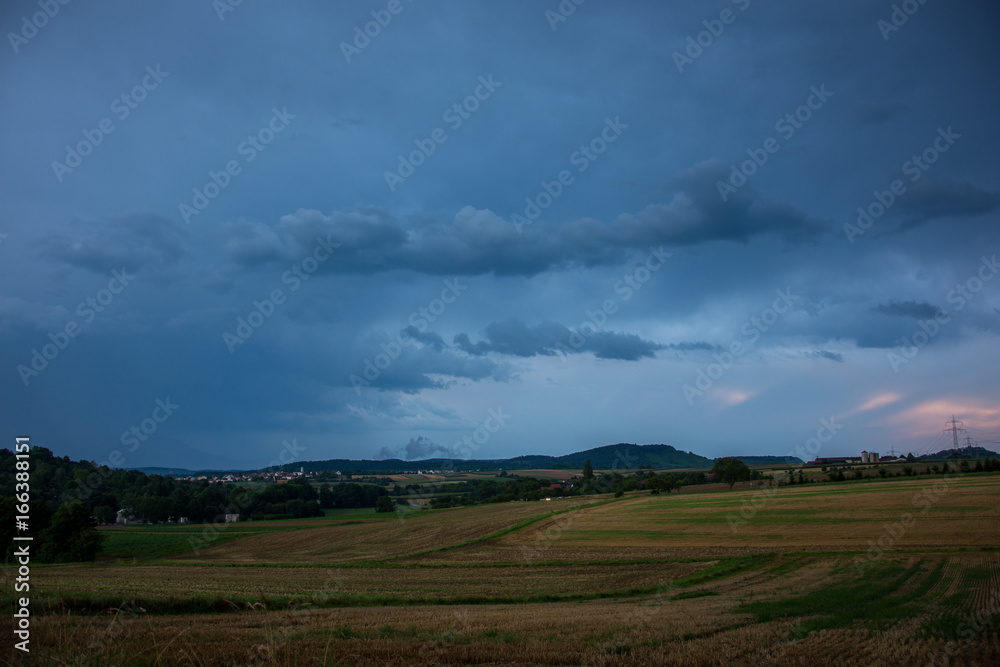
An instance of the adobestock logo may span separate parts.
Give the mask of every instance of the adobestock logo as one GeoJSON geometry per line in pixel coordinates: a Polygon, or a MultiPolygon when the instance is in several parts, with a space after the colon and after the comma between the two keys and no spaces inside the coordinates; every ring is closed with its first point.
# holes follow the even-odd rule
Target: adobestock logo
{"type": "Polygon", "coordinates": [[[506,425],[506,421],[512,416],[504,413],[501,405],[495,409],[489,409],[487,418],[472,433],[455,442],[451,449],[453,454],[459,458],[467,460],[489,440],[492,434],[497,432],[506,425]]]}
{"type": "Polygon", "coordinates": [[[156,399],[154,408],[150,416],[141,420],[138,425],[134,425],[121,434],[120,441],[123,446],[130,446],[129,453],[133,452],[138,448],[140,443],[144,442],[158,430],[159,426],[168,420],[180,406],[171,402],[170,396],[165,399],[156,399]]]}
{"type": "MultiPolygon", "coordinates": [[[[418,138],[413,141],[415,149],[406,154],[399,154],[397,168],[393,171],[386,170],[383,175],[387,185],[392,193],[410,177],[436,152],[438,146],[446,142],[449,134],[442,128],[437,127],[430,132],[428,138],[418,138]]],[[[502,82],[494,81],[492,73],[486,76],[478,76],[478,84],[470,95],[446,109],[442,115],[442,120],[449,125],[452,131],[458,130],[471,115],[480,108],[481,103],[491,98],[497,89],[502,86],[502,82]]]]}
{"type": "MultiPolygon", "coordinates": [[[[403,328],[395,339],[381,344],[382,352],[376,353],[373,358],[365,357],[361,374],[355,373],[350,375],[348,379],[355,391],[356,395],[361,396],[361,387],[369,387],[401,356],[404,346],[413,345],[414,341],[408,330],[403,328]]],[[[448,306],[452,304],[468,289],[468,285],[462,285],[457,278],[443,280],[444,287],[439,296],[411,313],[407,321],[409,325],[419,333],[424,333],[432,322],[436,321],[446,310],[448,306]]]]}
{"type": "MultiPolygon", "coordinates": [[[[28,386],[32,378],[37,377],[47,368],[83,329],[76,320],[69,320],[60,331],[51,332],[47,335],[51,342],[43,345],[40,352],[36,347],[31,350],[31,358],[28,364],[21,364],[16,367],[23,384],[28,386]]],[[[88,297],[79,303],[75,311],[85,324],[89,324],[112,303],[116,295],[120,294],[135,277],[129,274],[124,266],[120,271],[112,271],[112,276],[106,288],[99,290],[94,296],[88,297]]]]}
{"type": "MultiPolygon", "coordinates": [[[[894,372],[898,373],[901,367],[909,362],[938,335],[944,326],[953,319],[948,310],[940,309],[933,319],[921,320],[915,330],[911,334],[900,339],[898,345],[887,353],[887,360],[894,372]]],[[[946,301],[954,306],[953,313],[960,312],[1000,271],[1000,265],[995,254],[989,258],[985,256],[981,257],[981,262],[976,272],[965,281],[957,284],[946,296],[946,301]]]]}
{"type": "MultiPolygon", "coordinates": [[[[58,182],[62,183],[66,175],[71,173],[83,163],[84,159],[93,153],[97,146],[102,144],[106,136],[115,131],[116,127],[111,118],[107,117],[99,120],[95,129],[82,129],[83,139],[74,145],[67,144],[64,162],[53,161],[51,165],[58,182]]],[[[147,66],[145,75],[140,82],[129,91],[115,98],[110,105],[110,110],[116,114],[119,121],[123,121],[147,98],[148,94],[157,88],[171,74],[160,70],[160,64],[155,67],[147,66]]]]}
{"type": "MultiPolygon", "coordinates": [[[[705,30],[699,32],[694,36],[688,36],[686,40],[686,47],[683,53],[677,51],[673,52],[672,56],[679,73],[683,74],[684,67],[691,64],[703,54],[705,50],[711,47],[719,37],[724,33],[725,27],[734,23],[738,15],[730,9],[722,9],[717,19],[707,19],[702,21],[705,30]]],[[[751,0],[731,0],[737,6],[741,12],[746,10],[751,4],[751,0]]]]}
{"type": "MultiPolygon", "coordinates": [[[[233,332],[225,331],[222,335],[223,341],[231,354],[235,351],[236,347],[247,341],[259,328],[277,312],[277,307],[285,303],[288,297],[281,288],[275,288],[262,300],[252,301],[253,308],[245,317],[241,316],[236,319],[236,326],[233,332]]],[[[319,269],[320,265],[331,257],[335,249],[340,247],[339,243],[330,242],[331,234],[326,237],[317,237],[315,246],[312,253],[299,262],[294,264],[281,275],[281,283],[290,285],[289,292],[294,292],[319,269]]]]}
{"type": "MultiPolygon", "coordinates": [[[[515,212],[510,218],[518,233],[522,233],[524,226],[533,224],[541,215],[543,211],[549,208],[564,192],[566,188],[576,181],[571,171],[563,169],[550,183],[544,180],[540,181],[541,189],[534,197],[526,197],[523,215],[515,212]]],[[[621,135],[630,126],[620,121],[620,115],[613,118],[605,117],[604,126],[595,137],[586,143],[581,145],[569,155],[568,160],[576,169],[577,173],[584,173],[621,135]]]]}
{"type": "Polygon", "coordinates": [[[587,0],[561,0],[555,10],[547,9],[544,15],[550,27],[553,32],[557,30],[560,24],[566,22],[569,17],[573,15],[578,7],[584,4],[587,0]]]}
{"type": "MultiPolygon", "coordinates": [[[[731,173],[727,181],[717,181],[716,186],[721,198],[724,203],[742,187],[768,162],[771,156],[780,150],[782,144],[773,137],[768,137],[759,149],[750,148],[745,151],[750,158],[740,163],[738,167],[734,164],[730,166],[731,173]]],[[[810,86],[810,94],[802,105],[781,117],[774,123],[774,129],[788,142],[813,116],[814,112],[819,111],[834,94],[826,89],[825,83],[818,86],[810,86]]]]}
{"type": "MultiPolygon", "coordinates": [[[[183,202],[178,205],[179,212],[186,224],[190,224],[192,218],[204,211],[231,183],[234,177],[242,173],[243,165],[236,159],[226,162],[223,168],[218,171],[210,170],[204,186],[191,189],[193,194],[190,204],[183,202]]],[[[288,113],[286,106],[279,110],[274,106],[270,120],[255,133],[249,135],[236,146],[235,150],[243,159],[245,164],[249,164],[265,151],[269,144],[290,125],[290,121],[296,118],[295,114],[288,113]]]]}
{"type": "MultiPolygon", "coordinates": [[[[853,245],[855,238],[865,234],[907,191],[907,184],[901,179],[894,179],[885,191],[873,190],[873,200],[865,206],[858,206],[856,223],[844,223],[843,228],[848,241],[853,245]]],[[[937,135],[927,147],[919,153],[915,153],[901,165],[900,171],[912,183],[916,182],[937,162],[941,155],[949,150],[962,135],[955,133],[950,125],[948,128],[938,127],[937,135]]]]}
{"type": "Polygon", "coordinates": [[[62,6],[69,4],[70,0],[39,0],[37,4],[41,11],[36,12],[30,16],[24,15],[21,20],[21,29],[17,32],[8,32],[7,36],[15,54],[18,54],[22,46],[27,44],[30,40],[36,36],[41,29],[48,25],[49,21],[59,13],[62,6]]]}
{"type": "Polygon", "coordinates": [[[891,35],[900,30],[901,27],[907,23],[910,17],[916,14],[919,10],[928,0],[905,0],[900,4],[894,4],[891,6],[892,10],[888,19],[878,19],[876,25],[883,37],[884,41],[888,41],[891,35]]]}
{"type": "Polygon", "coordinates": [[[689,405],[693,405],[695,398],[703,395],[753,346],[763,333],[767,332],[792,306],[800,297],[791,293],[791,288],[786,288],[783,292],[779,289],[775,291],[777,297],[769,308],[764,309],[759,316],[750,317],[739,329],[742,339],[733,341],[726,351],[713,353],[716,362],[698,370],[694,386],[688,384],[682,385],[682,391],[689,405]]]}
{"type": "MultiPolygon", "coordinates": [[[[368,47],[373,39],[379,36],[384,28],[388,27],[394,17],[402,13],[405,7],[400,0],[390,0],[384,9],[369,11],[373,19],[362,26],[358,25],[354,26],[352,43],[342,41],[339,46],[348,64],[352,63],[352,58],[361,54],[364,49],[368,47]]],[[[407,0],[408,4],[413,0],[407,0]]]]}
{"type": "MultiPolygon", "coordinates": [[[[586,344],[588,339],[598,333],[607,324],[609,317],[619,312],[620,306],[617,298],[609,298],[604,300],[596,310],[585,310],[585,319],[575,329],[571,327],[567,343],[557,343],[556,348],[560,352],[561,360],[564,364],[572,351],[580,351],[586,344]]],[[[663,245],[656,247],[650,247],[644,262],[615,282],[613,288],[615,293],[621,295],[622,304],[627,303],[673,255],[665,251],[663,245]]]]}

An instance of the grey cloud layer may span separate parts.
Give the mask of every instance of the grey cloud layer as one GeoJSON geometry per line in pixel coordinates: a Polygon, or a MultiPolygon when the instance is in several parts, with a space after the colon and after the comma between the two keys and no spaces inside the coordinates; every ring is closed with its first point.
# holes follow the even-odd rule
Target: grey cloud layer
{"type": "Polygon", "coordinates": [[[456,347],[469,354],[477,356],[493,353],[524,357],[593,352],[597,358],[635,361],[645,357],[654,357],[656,352],[665,346],[641,339],[638,335],[604,331],[574,332],[559,323],[548,321],[529,327],[519,320],[511,319],[492,323],[485,328],[485,339],[472,344],[467,334],[457,334],[454,341],[456,347]]]}
{"type": "Polygon", "coordinates": [[[478,210],[468,205],[460,210],[450,224],[432,223],[409,227],[383,209],[374,207],[326,215],[316,210],[302,210],[283,216],[275,229],[253,222],[232,223],[224,227],[229,236],[226,245],[232,262],[247,268],[294,258],[322,236],[341,245],[335,261],[325,264],[320,270],[338,273],[373,273],[401,269],[435,275],[534,275],[540,272],[574,266],[597,266],[623,263],[629,252],[659,245],[687,246],[717,241],[747,242],[758,236],[772,234],[792,243],[818,238],[830,225],[815,219],[789,205],[766,201],[748,186],[726,203],[720,199],[715,182],[729,176],[725,164],[716,161],[697,165],[672,181],[667,189],[671,196],[669,203],[648,206],[637,214],[623,214],[606,223],[587,218],[562,222],[547,220],[518,231],[513,223],[488,210],[478,210]]]}

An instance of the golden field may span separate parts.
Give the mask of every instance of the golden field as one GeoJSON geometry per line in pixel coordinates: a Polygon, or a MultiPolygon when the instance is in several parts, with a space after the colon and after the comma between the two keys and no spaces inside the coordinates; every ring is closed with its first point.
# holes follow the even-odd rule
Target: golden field
{"type": "Polygon", "coordinates": [[[457,665],[657,665],[759,664],[996,665],[1000,657],[1000,475],[971,475],[697,493],[647,494],[494,505],[413,513],[400,519],[304,521],[165,557],[33,568],[32,664],[457,665]]]}

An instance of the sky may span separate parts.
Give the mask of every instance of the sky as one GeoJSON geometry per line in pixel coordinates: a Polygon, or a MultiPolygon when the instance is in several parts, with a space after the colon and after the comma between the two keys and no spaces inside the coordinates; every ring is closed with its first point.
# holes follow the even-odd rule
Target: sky
{"type": "Polygon", "coordinates": [[[751,455],[847,456],[864,450],[924,453],[951,443],[944,423],[956,416],[973,442],[990,445],[1000,431],[1000,237],[999,6],[983,1],[772,3],[755,0],[671,3],[603,0],[296,2],[68,2],[15,0],[0,8],[0,198],[0,430],[69,457],[119,466],[246,469],[301,460],[558,455],[613,443],[668,444],[706,456],[751,455]]]}

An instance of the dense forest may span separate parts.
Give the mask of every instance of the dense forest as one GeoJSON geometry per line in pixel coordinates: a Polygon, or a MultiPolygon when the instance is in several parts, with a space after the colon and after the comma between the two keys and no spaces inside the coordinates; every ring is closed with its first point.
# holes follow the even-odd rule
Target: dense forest
{"type": "MultiPolygon", "coordinates": [[[[277,519],[322,516],[322,509],[337,507],[354,508],[375,507],[379,496],[388,494],[379,486],[348,483],[315,487],[304,480],[295,480],[258,489],[237,485],[182,481],[132,470],[111,469],[88,461],[73,461],[66,457],[56,457],[47,448],[33,447],[30,452],[30,530],[42,561],[91,559],[100,547],[100,536],[94,528],[98,525],[114,522],[120,509],[129,520],[159,523],[186,518],[193,523],[221,522],[226,514],[239,514],[242,519],[277,519]]],[[[0,537],[4,544],[11,544],[17,512],[15,454],[10,449],[0,449],[0,537]]]]}

